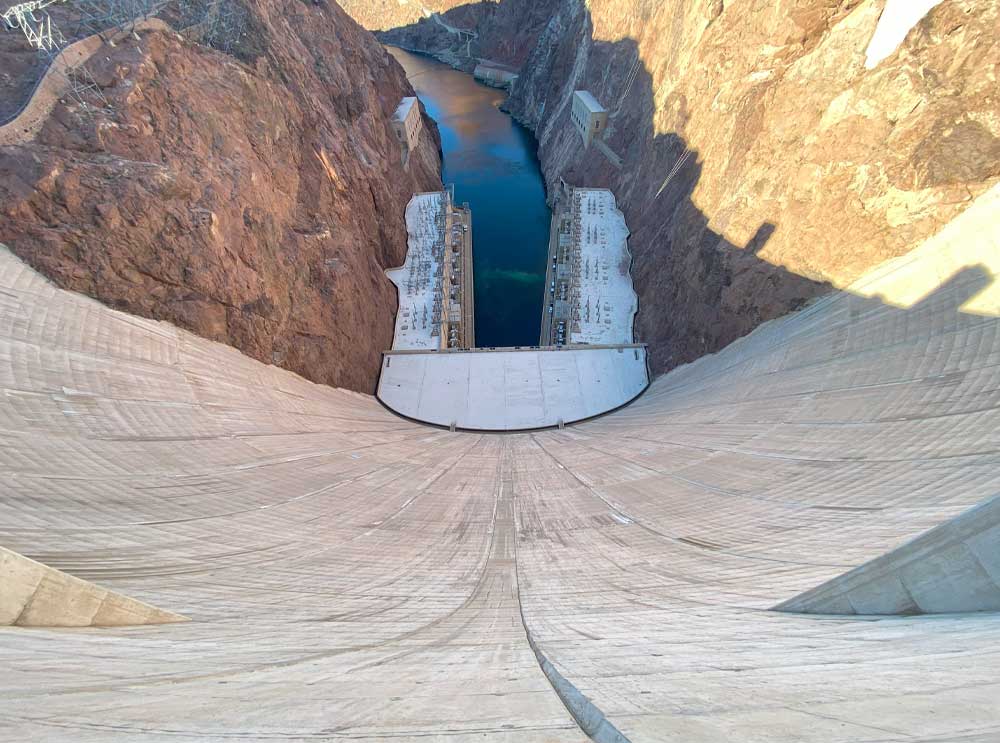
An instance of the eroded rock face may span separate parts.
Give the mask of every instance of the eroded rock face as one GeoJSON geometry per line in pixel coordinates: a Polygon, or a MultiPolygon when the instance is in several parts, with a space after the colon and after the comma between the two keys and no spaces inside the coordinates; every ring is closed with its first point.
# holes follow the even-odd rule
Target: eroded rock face
{"type": "MultiPolygon", "coordinates": [[[[432,13],[443,13],[458,8],[464,9],[477,7],[480,3],[470,3],[466,0],[338,0],[341,7],[362,26],[373,31],[383,31],[417,23],[432,13]]],[[[473,20],[471,14],[468,20],[473,20]]],[[[474,11],[478,16],[479,11],[474,11]]]]}
{"type": "Polygon", "coordinates": [[[402,263],[407,249],[403,210],[413,192],[440,189],[439,141],[429,118],[405,171],[389,120],[402,95],[413,95],[402,70],[369,33],[358,27],[337,5],[276,1],[253,6],[249,30],[232,57],[169,32],[148,32],[97,53],[89,66],[113,108],[91,119],[81,118],[71,105],[58,106],[35,141],[0,148],[0,240],[62,287],[83,292],[130,313],[166,320],[317,381],[369,392],[374,388],[382,350],[391,346],[396,296],[382,270],[402,263]]]}
{"type": "Polygon", "coordinates": [[[402,0],[341,0],[341,5],[363,26],[377,32],[377,37],[385,43],[431,55],[456,68],[471,72],[481,60],[499,61],[509,65],[520,66],[533,50],[540,34],[550,20],[554,3],[550,0],[527,1],[515,0],[472,2],[465,0],[402,0]],[[477,36],[472,39],[458,31],[471,29],[477,36]]]}
{"type": "MultiPolygon", "coordinates": [[[[879,262],[905,253],[932,234],[1000,178],[1000,105],[996,75],[1000,61],[998,3],[945,0],[912,29],[898,49],[872,69],[865,68],[866,51],[885,4],[882,0],[791,0],[753,4],[705,0],[502,0],[506,18],[544,7],[549,19],[538,33],[507,107],[537,134],[544,173],[551,188],[561,177],[574,184],[613,188],[632,231],[633,273],[641,304],[637,324],[639,339],[650,343],[654,371],[662,371],[716,350],[766,321],[796,308],[835,285],[843,286],[879,262]],[[573,90],[588,89],[612,112],[611,128],[603,143],[612,156],[593,145],[586,151],[569,118],[573,90]]],[[[481,39],[525,33],[523,25],[497,28],[495,12],[479,28],[481,39]]],[[[453,51],[454,39],[441,34],[440,48],[453,51]]],[[[517,62],[497,51],[498,62],[517,62]]]]}

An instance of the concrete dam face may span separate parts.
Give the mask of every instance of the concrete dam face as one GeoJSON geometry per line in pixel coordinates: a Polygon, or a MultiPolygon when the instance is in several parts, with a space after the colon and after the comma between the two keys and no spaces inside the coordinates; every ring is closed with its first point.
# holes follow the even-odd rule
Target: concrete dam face
{"type": "Polygon", "coordinates": [[[773,741],[996,740],[1000,726],[1000,549],[998,426],[1000,326],[996,281],[1000,252],[995,188],[923,246],[844,290],[769,324],[720,352],[658,378],[635,403],[613,414],[562,429],[516,434],[449,432],[398,418],[367,396],[319,385],[163,323],[133,317],[56,288],[5,250],[0,256],[0,472],[0,579],[1,737],[13,740],[194,740],[773,741]]]}

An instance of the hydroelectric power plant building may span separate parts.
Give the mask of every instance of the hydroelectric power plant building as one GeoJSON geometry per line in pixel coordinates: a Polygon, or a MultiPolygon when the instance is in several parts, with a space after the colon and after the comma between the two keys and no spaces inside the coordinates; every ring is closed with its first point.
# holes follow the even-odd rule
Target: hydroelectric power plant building
{"type": "Polygon", "coordinates": [[[388,278],[396,285],[399,295],[399,306],[396,318],[393,348],[397,350],[430,350],[470,348],[475,345],[473,307],[471,212],[468,205],[456,206],[450,191],[415,194],[407,207],[408,249],[404,266],[387,271],[388,278]]]}
{"type": "Polygon", "coordinates": [[[391,120],[393,130],[401,147],[403,163],[407,162],[411,151],[418,145],[419,135],[423,125],[418,97],[403,97],[391,120]]]}
{"type": "Polygon", "coordinates": [[[588,90],[576,90],[573,95],[571,118],[574,125],[583,138],[585,146],[589,146],[595,137],[600,135],[606,130],[608,123],[608,112],[588,90]]]}
{"type": "Polygon", "coordinates": [[[474,67],[473,75],[475,79],[483,83],[492,87],[503,88],[511,91],[519,76],[516,70],[505,65],[491,62],[481,62],[474,67]]]}
{"type": "MultiPolygon", "coordinates": [[[[574,309],[564,313],[573,319],[570,343],[554,329],[564,315],[552,316],[552,333],[543,332],[540,346],[508,348],[474,348],[472,343],[442,342],[448,332],[443,319],[448,298],[440,292],[458,283],[444,275],[465,259],[464,279],[471,288],[471,240],[467,239],[462,256],[445,243],[470,233],[471,214],[456,233],[452,218],[450,193],[416,194],[407,207],[408,253],[404,267],[387,272],[399,291],[400,310],[397,319],[393,349],[384,355],[377,396],[388,408],[408,418],[451,428],[484,431],[507,431],[562,426],[619,408],[637,397],[649,385],[645,346],[633,343],[632,324],[637,301],[628,270],[625,221],[610,191],[603,189],[573,189],[575,210],[570,218],[578,242],[564,257],[572,290],[560,281],[560,292],[571,291],[572,301],[559,303],[574,309]]],[[[546,290],[546,306],[553,307],[555,281],[546,290]]]]}
{"type": "Polygon", "coordinates": [[[549,250],[546,265],[546,296],[543,304],[540,338],[541,345],[564,346],[568,344],[595,345],[633,342],[633,325],[638,306],[630,272],[631,258],[627,245],[628,231],[623,214],[617,207],[614,195],[609,189],[575,188],[563,183],[553,211],[549,250]]]}

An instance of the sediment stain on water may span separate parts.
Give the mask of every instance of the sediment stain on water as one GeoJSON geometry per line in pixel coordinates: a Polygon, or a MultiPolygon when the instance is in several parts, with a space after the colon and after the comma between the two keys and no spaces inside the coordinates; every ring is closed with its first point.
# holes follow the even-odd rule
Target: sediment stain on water
{"type": "Polygon", "coordinates": [[[507,93],[480,84],[470,76],[432,59],[395,48],[388,49],[401,64],[429,115],[438,123],[442,141],[444,183],[454,184],[457,203],[468,202],[472,208],[476,343],[478,347],[538,345],[551,212],[546,204],[544,184],[537,155],[537,143],[530,132],[498,109],[507,93]]]}

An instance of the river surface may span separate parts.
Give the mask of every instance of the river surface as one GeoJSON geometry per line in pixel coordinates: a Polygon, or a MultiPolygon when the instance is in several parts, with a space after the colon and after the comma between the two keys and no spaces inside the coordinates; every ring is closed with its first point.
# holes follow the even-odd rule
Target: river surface
{"type": "Polygon", "coordinates": [[[437,122],[442,139],[444,183],[454,184],[456,203],[468,202],[472,210],[476,341],[477,347],[531,346],[538,345],[551,212],[546,204],[544,184],[537,155],[537,144],[531,132],[498,109],[507,93],[480,84],[470,76],[427,57],[389,48],[406,72],[428,114],[437,122]]]}

